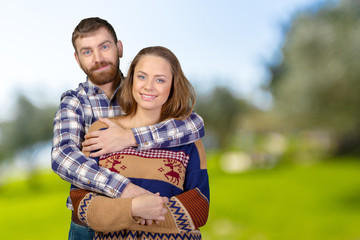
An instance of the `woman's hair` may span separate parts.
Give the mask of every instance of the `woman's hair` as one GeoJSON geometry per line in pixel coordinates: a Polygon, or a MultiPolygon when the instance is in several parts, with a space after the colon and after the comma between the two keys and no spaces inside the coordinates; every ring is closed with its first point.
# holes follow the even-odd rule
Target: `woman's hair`
{"type": "Polygon", "coordinates": [[[181,68],[180,62],[174,54],[167,48],[159,46],[152,47],[148,47],[143,49],[136,55],[129,68],[127,76],[123,82],[122,82],[120,91],[118,91],[117,100],[122,109],[125,113],[125,115],[131,115],[136,113],[137,104],[132,94],[133,82],[135,68],[139,61],[145,56],[156,56],[164,59],[171,65],[172,83],[170,93],[166,102],[162,107],[160,117],[160,121],[170,118],[183,119],[190,115],[194,107],[196,99],[195,92],[191,84],[185,76],[181,68]]]}
{"type": "Polygon", "coordinates": [[[96,17],[91,17],[93,18],[87,18],[82,20],[75,28],[72,34],[72,43],[75,50],[77,52],[75,44],[76,39],[88,36],[89,35],[103,27],[109,31],[109,32],[112,36],[115,43],[118,41],[115,31],[111,24],[106,21],[106,20],[96,17]]]}

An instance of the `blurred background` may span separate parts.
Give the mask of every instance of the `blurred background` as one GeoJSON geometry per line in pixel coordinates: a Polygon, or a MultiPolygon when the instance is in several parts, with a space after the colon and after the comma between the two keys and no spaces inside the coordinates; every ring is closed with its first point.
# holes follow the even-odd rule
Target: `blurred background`
{"type": "Polygon", "coordinates": [[[358,108],[360,104],[360,0],[274,0],[242,1],[192,0],[174,1],[159,0],[115,1],[49,1],[1,0],[0,23],[2,31],[0,61],[1,70],[0,121],[0,223],[3,239],[67,239],[71,212],[64,206],[70,186],[50,170],[50,158],[52,131],[52,120],[62,92],[72,89],[85,80],[85,76],[75,61],[71,39],[72,31],[82,18],[97,16],[106,19],[113,25],[124,46],[124,56],[121,60],[121,69],[125,74],[131,60],[141,48],[153,45],[162,45],[171,49],[178,57],[185,73],[194,86],[197,93],[196,111],[204,118],[206,130],[204,141],[207,153],[211,192],[210,215],[207,225],[202,228],[203,239],[269,240],[274,239],[360,239],[358,224],[360,217],[360,112],[358,108]]]}

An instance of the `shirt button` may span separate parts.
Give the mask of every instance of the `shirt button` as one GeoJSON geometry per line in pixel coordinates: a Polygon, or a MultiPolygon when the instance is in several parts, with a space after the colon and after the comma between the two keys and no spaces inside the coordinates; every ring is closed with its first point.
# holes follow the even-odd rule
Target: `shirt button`
{"type": "Polygon", "coordinates": [[[92,181],[87,181],[88,184],[92,183],[90,182],[92,181]]]}
{"type": "Polygon", "coordinates": [[[169,141],[173,139],[171,138],[170,136],[168,139],[169,141]]]}
{"type": "Polygon", "coordinates": [[[149,145],[149,142],[145,142],[145,145],[149,145]]]}

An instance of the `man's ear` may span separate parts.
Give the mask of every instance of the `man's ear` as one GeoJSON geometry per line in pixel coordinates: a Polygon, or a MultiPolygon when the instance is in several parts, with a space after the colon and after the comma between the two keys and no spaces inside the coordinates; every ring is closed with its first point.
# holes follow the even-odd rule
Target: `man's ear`
{"type": "Polygon", "coordinates": [[[123,46],[121,41],[119,40],[118,39],[117,46],[120,59],[123,55],[123,46]]]}
{"type": "Polygon", "coordinates": [[[80,67],[81,67],[78,55],[75,51],[74,55],[77,62],[80,67]]]}

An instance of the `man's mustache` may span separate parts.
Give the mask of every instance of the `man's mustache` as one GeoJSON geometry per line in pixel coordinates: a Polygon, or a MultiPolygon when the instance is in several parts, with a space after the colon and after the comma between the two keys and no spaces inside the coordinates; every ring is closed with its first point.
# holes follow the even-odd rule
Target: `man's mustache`
{"type": "Polygon", "coordinates": [[[102,61],[104,62],[95,63],[90,69],[91,72],[95,71],[103,67],[110,65],[112,65],[112,63],[110,62],[102,61]]]}

